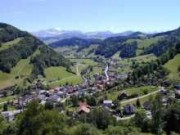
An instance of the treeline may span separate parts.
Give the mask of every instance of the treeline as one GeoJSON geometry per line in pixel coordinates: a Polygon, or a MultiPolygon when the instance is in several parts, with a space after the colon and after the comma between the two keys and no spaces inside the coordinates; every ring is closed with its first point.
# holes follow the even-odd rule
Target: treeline
{"type": "Polygon", "coordinates": [[[9,73],[14,66],[22,59],[26,59],[28,56],[32,55],[34,51],[38,48],[38,46],[42,44],[42,42],[41,41],[36,39],[33,37],[24,37],[20,42],[13,46],[7,49],[0,51],[0,70],[4,72],[8,72],[9,73]]]}
{"type": "Polygon", "coordinates": [[[156,43],[151,45],[147,48],[145,48],[144,53],[144,54],[148,54],[152,53],[156,55],[156,56],[160,56],[168,50],[174,47],[176,47],[174,46],[180,42],[180,29],[177,29],[177,30],[169,32],[166,33],[170,35],[168,35],[162,40],[161,40],[156,43]]]}
{"type": "Polygon", "coordinates": [[[19,30],[14,27],[4,23],[0,23],[0,43],[11,41],[19,37],[23,37],[29,35],[27,34],[29,33],[25,32],[19,30]]]}
{"type": "Polygon", "coordinates": [[[102,42],[102,40],[98,39],[84,39],[73,37],[75,38],[64,39],[53,43],[48,46],[50,46],[54,48],[58,47],[67,46],[75,46],[84,47],[88,47],[89,45],[96,44],[101,44],[102,42]]]}
{"type": "Polygon", "coordinates": [[[120,56],[122,58],[129,58],[137,56],[136,55],[137,46],[137,42],[134,42],[129,44],[123,45],[125,46],[121,49],[120,56]]]}

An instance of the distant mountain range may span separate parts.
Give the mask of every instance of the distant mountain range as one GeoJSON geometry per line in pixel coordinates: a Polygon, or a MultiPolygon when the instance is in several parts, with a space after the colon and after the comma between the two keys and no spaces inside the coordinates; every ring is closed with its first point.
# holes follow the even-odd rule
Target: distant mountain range
{"type": "Polygon", "coordinates": [[[109,31],[105,31],[89,32],[73,31],[70,31],[60,30],[52,28],[52,29],[43,30],[35,32],[32,32],[32,34],[39,38],[46,43],[52,43],[60,40],[72,38],[77,37],[75,38],[88,39],[105,39],[110,37],[123,36],[128,36],[134,33],[135,33],[137,32],[129,31],[128,31],[120,33],[114,33],[109,31]]]}

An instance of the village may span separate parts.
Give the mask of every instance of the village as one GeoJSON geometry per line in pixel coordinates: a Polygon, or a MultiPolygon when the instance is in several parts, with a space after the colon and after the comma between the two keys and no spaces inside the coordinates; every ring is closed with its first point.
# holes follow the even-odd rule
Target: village
{"type": "MultiPolygon", "coordinates": [[[[89,105],[87,101],[78,100],[78,98],[85,97],[93,97],[97,97],[97,93],[102,93],[108,89],[113,92],[112,88],[113,88],[117,85],[119,80],[127,79],[127,74],[116,74],[109,71],[111,66],[110,66],[109,62],[104,69],[104,74],[98,75],[99,74],[94,75],[94,82],[84,77],[85,78],[83,83],[79,85],[66,85],[47,90],[40,88],[44,81],[37,80],[35,87],[30,93],[22,95],[17,98],[13,100],[9,100],[4,102],[1,102],[0,105],[3,105],[3,110],[1,113],[7,120],[12,121],[19,113],[23,112],[26,108],[27,104],[33,100],[37,100],[40,104],[45,105],[50,105],[54,108],[60,106],[64,108],[59,111],[63,112],[66,110],[64,106],[69,106],[68,102],[73,102],[71,97],[78,97],[77,105],[73,107],[73,110],[69,110],[74,114],[82,115],[80,114],[85,113],[89,113],[93,108],[98,107],[102,107],[108,111],[113,117],[115,117],[117,121],[129,119],[133,117],[136,109],[140,107],[146,110],[146,114],[149,119],[151,119],[151,104],[149,100],[146,100],[140,103],[140,100],[159,94],[161,97],[163,105],[166,106],[171,102],[176,99],[180,99],[180,84],[174,86],[174,90],[169,90],[164,87],[160,86],[151,92],[145,92],[141,95],[135,94],[130,95],[124,91],[118,91],[119,95],[116,95],[117,100],[108,99],[107,97],[102,99],[102,101],[92,105],[89,105]],[[13,106],[14,110],[8,110],[8,106],[13,106]]],[[[0,98],[4,98],[3,92],[0,93],[0,98]]],[[[8,96],[10,95],[12,94],[8,94],[8,96]]]]}

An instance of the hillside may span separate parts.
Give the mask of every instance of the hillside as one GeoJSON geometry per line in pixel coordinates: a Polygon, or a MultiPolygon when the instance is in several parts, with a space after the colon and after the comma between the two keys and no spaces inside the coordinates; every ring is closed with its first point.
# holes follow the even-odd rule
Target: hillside
{"type": "Polygon", "coordinates": [[[36,78],[39,75],[45,76],[44,69],[53,66],[60,66],[65,67],[68,71],[68,69],[70,62],[63,57],[62,55],[58,54],[53,50],[47,46],[41,41],[35,37],[28,33],[20,30],[10,25],[2,23],[0,23],[0,89],[11,86],[17,83],[22,83],[24,79],[32,80],[36,78]]]}
{"type": "MultiPolygon", "coordinates": [[[[71,46],[74,47],[73,50],[74,54],[78,53],[83,50],[83,51],[88,53],[82,54],[83,55],[91,57],[93,56],[91,55],[99,55],[104,57],[109,58],[113,56],[117,53],[119,53],[119,57],[123,58],[127,58],[148,54],[152,54],[152,53],[158,56],[162,55],[167,50],[175,46],[175,44],[179,42],[180,40],[180,29],[170,31],[156,34],[146,34],[139,32],[135,32],[128,35],[123,36],[119,36],[107,38],[103,40],[86,39],[76,38],[71,38],[58,41],[48,45],[58,50],[57,48],[61,48],[59,50],[63,47],[63,48],[71,46]],[[84,51],[94,44],[97,45],[96,49],[90,52],[88,51],[84,51]]],[[[70,47],[69,51],[71,52],[72,50],[70,47]]],[[[66,49],[67,53],[68,49],[66,49]]]]}
{"type": "Polygon", "coordinates": [[[173,81],[178,81],[176,82],[180,81],[180,54],[177,55],[171,60],[167,62],[164,66],[165,68],[169,70],[169,72],[170,72],[168,76],[167,75],[168,79],[169,79],[173,81]]]}

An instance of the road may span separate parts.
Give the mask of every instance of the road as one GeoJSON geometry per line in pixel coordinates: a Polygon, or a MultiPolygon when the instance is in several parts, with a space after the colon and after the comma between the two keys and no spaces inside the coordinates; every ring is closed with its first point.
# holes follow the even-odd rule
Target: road
{"type": "Polygon", "coordinates": [[[79,70],[78,65],[79,67],[79,63],[77,63],[76,68],[76,72],[77,76],[80,76],[79,70]]]}
{"type": "Polygon", "coordinates": [[[121,104],[124,104],[135,101],[138,99],[141,99],[147,97],[151,95],[153,95],[161,91],[159,90],[155,90],[157,91],[154,91],[145,95],[134,98],[127,100],[121,102],[121,104]]]}
{"type": "MultiPolygon", "coordinates": [[[[124,101],[121,102],[121,104],[123,104],[135,101],[138,99],[141,99],[149,96],[152,95],[153,95],[157,93],[161,91],[159,90],[152,92],[148,94],[135,98],[124,101]]],[[[124,117],[122,118],[115,115],[112,115],[115,117],[117,121],[122,120],[127,120],[133,118],[135,115],[134,114],[127,117],[124,117]]]]}

